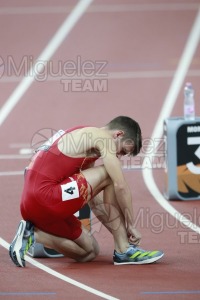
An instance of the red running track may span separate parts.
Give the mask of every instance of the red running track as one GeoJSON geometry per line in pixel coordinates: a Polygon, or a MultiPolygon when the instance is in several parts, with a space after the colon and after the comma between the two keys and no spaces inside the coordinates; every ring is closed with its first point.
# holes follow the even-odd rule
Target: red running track
{"type": "MultiPolygon", "coordinates": [[[[0,238],[0,299],[99,299],[146,299],[151,300],[164,299],[200,299],[199,278],[200,274],[199,235],[186,228],[166,212],[155,200],[144,183],[141,168],[135,168],[130,171],[125,171],[125,175],[131,187],[138,226],[143,236],[142,247],[149,249],[162,249],[166,255],[157,264],[136,266],[113,266],[112,261],[113,245],[112,238],[106,230],[100,226],[95,227],[95,235],[100,245],[101,251],[99,256],[94,262],[82,264],[76,263],[66,258],[52,259],[37,259],[33,260],[49,268],[50,274],[28,261],[26,269],[16,268],[12,263],[8,255],[8,244],[12,239],[18,223],[21,218],[19,210],[19,201],[23,184],[23,170],[31,157],[26,152],[35,142],[41,142],[41,133],[47,135],[45,128],[55,129],[66,128],[79,124],[103,125],[113,117],[119,115],[128,115],[138,120],[141,125],[144,139],[150,139],[164,101],[168,92],[184,48],[198,12],[200,1],[171,0],[165,1],[160,0],[104,1],[97,0],[92,2],[51,57],[40,77],[34,80],[7,115],[1,111],[0,116],[1,123],[0,132],[1,147],[0,154],[0,188],[1,192],[0,205],[0,217],[1,223],[0,238]],[[69,284],[69,278],[78,281],[77,285],[69,284]],[[181,238],[181,232],[186,233],[185,239],[181,238]],[[86,285],[84,291],[80,284],[86,285]]],[[[39,57],[65,19],[70,16],[77,2],[58,0],[55,6],[55,1],[28,1],[19,0],[14,3],[10,1],[1,1],[0,7],[1,45],[1,57],[4,62],[0,68],[1,108],[5,107],[9,98],[19,85],[34,60],[39,57]]],[[[196,100],[200,98],[199,82],[200,68],[200,49],[198,44],[184,81],[192,81],[196,92],[196,100]]],[[[200,201],[175,201],[171,204],[183,214],[187,213],[191,221],[200,226],[200,201]]],[[[152,172],[159,190],[163,191],[163,168],[155,167],[152,172]]],[[[182,115],[182,86],[172,111],[171,116],[182,115]]],[[[200,110],[200,104],[196,101],[197,115],[200,110]]]]}

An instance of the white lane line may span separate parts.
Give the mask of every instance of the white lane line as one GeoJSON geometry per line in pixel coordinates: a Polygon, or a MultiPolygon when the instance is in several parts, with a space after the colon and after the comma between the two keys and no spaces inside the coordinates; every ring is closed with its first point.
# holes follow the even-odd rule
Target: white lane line
{"type": "MultiPolygon", "coordinates": [[[[87,9],[93,0],[82,0],[78,2],[78,3],[72,11],[71,13],[65,20],[38,58],[37,61],[41,61],[44,63],[38,65],[35,71],[34,65],[30,70],[30,74],[35,74],[35,76],[39,75],[42,70],[47,62],[53,55],[67,36],[87,9]]],[[[1,109],[0,112],[0,126],[1,126],[15,106],[20,100],[24,94],[34,81],[34,76],[27,75],[29,76],[24,77],[17,87],[13,92],[1,109]]]]}
{"type": "MultiPolygon", "coordinates": [[[[59,273],[52,269],[38,262],[32,258],[26,255],[25,257],[27,262],[31,263],[33,265],[38,268],[55,277],[66,282],[84,290],[91,293],[104,299],[111,300],[119,300],[119,299],[112,296],[106,294],[98,290],[92,288],[88,286],[70,278],[60,273],[59,273]]],[[[4,248],[9,249],[9,244],[1,238],[0,239],[0,243],[4,248]]]]}
{"type": "Polygon", "coordinates": [[[23,175],[24,173],[24,171],[7,171],[3,172],[0,172],[0,177],[3,176],[10,176],[23,175]]]}
{"type": "MultiPolygon", "coordinates": [[[[90,80],[94,79],[103,78],[107,78],[108,80],[115,79],[121,79],[152,78],[169,78],[174,76],[175,72],[175,71],[171,70],[167,70],[157,71],[158,70],[152,71],[147,71],[143,70],[145,71],[124,71],[112,72],[106,71],[108,75],[104,77],[96,75],[92,77],[91,75],[90,80]]],[[[50,73],[47,77],[46,81],[50,82],[55,81],[60,81],[66,79],[88,79],[88,77],[82,75],[80,76],[67,77],[63,76],[51,76],[50,73]]],[[[22,77],[16,76],[3,76],[0,80],[0,84],[3,83],[9,83],[20,82],[22,79],[22,77]]],[[[192,70],[188,71],[188,76],[193,77],[199,77],[200,75],[200,71],[199,69],[197,70],[192,70]]]]}
{"type": "MultiPolygon", "coordinates": [[[[166,97],[156,124],[153,131],[151,139],[155,141],[155,138],[161,138],[163,131],[163,123],[164,119],[170,115],[184,80],[197,47],[200,39],[200,8],[189,36],[184,50],[181,58],[176,72],[166,97]]],[[[144,169],[142,173],[146,185],[150,192],[158,203],[169,213],[183,224],[191,229],[196,232],[200,234],[200,227],[190,221],[182,215],[166,200],[157,187],[153,177],[152,169],[144,169]]],[[[152,156],[152,154],[149,155],[152,156]]]]}
{"type": "Polygon", "coordinates": [[[14,160],[21,159],[19,160],[23,159],[27,159],[27,160],[31,158],[32,155],[28,155],[16,154],[1,154],[0,156],[0,160],[14,160]]]}

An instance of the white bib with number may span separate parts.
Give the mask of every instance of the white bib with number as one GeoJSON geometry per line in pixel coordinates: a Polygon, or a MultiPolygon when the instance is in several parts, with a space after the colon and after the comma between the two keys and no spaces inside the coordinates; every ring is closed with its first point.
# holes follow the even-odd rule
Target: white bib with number
{"type": "Polygon", "coordinates": [[[78,186],[76,181],[71,181],[73,182],[70,182],[66,184],[61,185],[62,195],[62,201],[73,200],[71,199],[79,198],[79,191],[78,186]]]}

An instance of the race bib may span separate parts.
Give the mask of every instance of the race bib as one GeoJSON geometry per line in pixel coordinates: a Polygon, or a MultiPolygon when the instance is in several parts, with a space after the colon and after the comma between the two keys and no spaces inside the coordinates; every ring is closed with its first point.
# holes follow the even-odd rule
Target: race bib
{"type": "Polygon", "coordinates": [[[66,184],[61,185],[62,195],[62,201],[73,200],[71,199],[79,198],[79,191],[78,186],[76,181],[71,181],[73,182],[70,182],[66,184]]]}

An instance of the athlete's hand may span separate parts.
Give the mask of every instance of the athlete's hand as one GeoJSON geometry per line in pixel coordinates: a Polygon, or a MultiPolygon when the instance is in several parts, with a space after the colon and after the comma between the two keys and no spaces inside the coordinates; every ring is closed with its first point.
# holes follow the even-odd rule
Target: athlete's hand
{"type": "Polygon", "coordinates": [[[130,244],[136,245],[140,245],[141,237],[141,235],[139,231],[134,227],[129,227],[127,231],[128,239],[130,244]]]}

